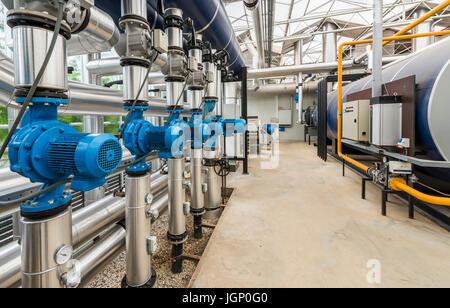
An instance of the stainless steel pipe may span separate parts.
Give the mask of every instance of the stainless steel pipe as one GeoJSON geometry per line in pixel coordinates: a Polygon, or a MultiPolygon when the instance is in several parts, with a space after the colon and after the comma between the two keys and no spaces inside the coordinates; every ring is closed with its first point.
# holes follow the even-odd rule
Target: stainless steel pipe
{"type": "Polygon", "coordinates": [[[168,180],[169,186],[169,225],[168,227],[169,241],[174,244],[178,244],[182,243],[187,239],[185,215],[185,197],[183,185],[183,176],[185,168],[184,165],[184,158],[173,158],[168,160],[168,166],[169,176],[168,180]]]}
{"type": "MultiPolygon", "coordinates": [[[[20,88],[30,88],[34,82],[43,63],[50,45],[54,31],[28,26],[17,26],[12,29],[13,35],[14,49],[15,87],[20,88]]],[[[58,35],[53,53],[42,77],[38,85],[42,88],[60,91],[67,91],[68,86],[66,77],[67,73],[66,40],[62,35],[58,35]]]]}
{"type": "Polygon", "coordinates": [[[1,248],[0,259],[0,288],[17,287],[20,285],[21,277],[21,247],[16,240],[1,248]]]}
{"type": "Polygon", "coordinates": [[[149,97],[148,96],[148,80],[145,79],[148,70],[146,67],[133,65],[128,65],[123,67],[123,72],[124,80],[123,78],[124,91],[124,95],[123,99],[126,101],[133,101],[137,98],[138,101],[148,101],[149,97]],[[144,84],[143,88],[144,90],[140,92],[139,97],[138,94],[140,89],[143,83],[144,84]]]}
{"type": "MultiPolygon", "coordinates": [[[[121,91],[93,85],[89,85],[75,82],[68,82],[69,94],[69,105],[60,107],[59,112],[65,114],[76,114],[83,115],[87,114],[94,115],[125,115],[126,111],[123,108],[123,92],[121,91]]],[[[0,52],[1,65],[0,66],[0,104],[11,108],[20,109],[20,105],[14,103],[13,94],[15,85],[14,80],[14,66],[13,61],[0,52]]],[[[144,113],[150,115],[167,116],[165,99],[153,97],[149,99],[150,109],[144,113]]]]}
{"type": "MultiPolygon", "coordinates": [[[[121,75],[124,72],[120,64],[120,58],[116,57],[114,58],[104,58],[96,60],[93,60],[87,63],[86,68],[89,73],[101,76],[121,75]]],[[[151,68],[151,72],[160,72],[167,64],[167,54],[159,54],[156,59],[151,68]]],[[[149,76],[149,83],[152,84],[160,82],[164,82],[164,76],[161,74],[154,74],[149,76]]],[[[116,45],[116,51],[118,48],[116,45]]]]}
{"type": "MultiPolygon", "coordinates": [[[[294,76],[301,72],[305,74],[324,73],[329,72],[338,68],[338,62],[318,63],[308,64],[285,66],[276,67],[261,69],[252,69],[248,71],[248,79],[261,78],[270,78],[279,77],[294,76]]],[[[362,68],[366,66],[363,64],[356,64],[351,60],[343,61],[343,69],[358,68],[362,68]]],[[[406,57],[400,56],[396,56],[394,57],[387,57],[383,58],[383,64],[387,64],[395,61],[404,59],[406,57]]]]}
{"type": "Polygon", "coordinates": [[[167,192],[164,194],[158,199],[152,203],[151,209],[152,221],[154,221],[158,219],[161,215],[162,214],[166,211],[168,207],[169,197],[167,192]]]}
{"type": "Polygon", "coordinates": [[[81,28],[73,29],[73,33],[70,40],[67,43],[67,51],[69,56],[79,55],[103,52],[109,51],[119,42],[120,32],[111,16],[95,6],[89,9],[84,11],[83,17],[84,19],[80,24],[81,28]]]}
{"type": "Polygon", "coordinates": [[[202,173],[203,165],[203,159],[202,155],[204,150],[200,149],[191,149],[191,187],[190,191],[191,199],[191,207],[193,215],[203,215],[204,211],[204,191],[206,187],[206,183],[204,186],[203,177],[203,171],[202,173]]]}
{"type": "Polygon", "coordinates": [[[72,258],[72,235],[71,230],[72,220],[71,209],[70,207],[63,212],[53,217],[38,219],[32,219],[22,218],[23,229],[21,258],[22,268],[22,288],[59,288],[64,287],[62,280],[62,273],[65,273],[69,262],[72,258]],[[63,247],[67,247],[71,250],[66,251],[62,251],[63,247]]]}
{"type": "Polygon", "coordinates": [[[110,225],[123,219],[125,212],[125,202],[124,198],[110,196],[97,201],[86,207],[73,213],[72,220],[72,227],[73,245],[76,246],[90,239],[110,225]]]}
{"type": "MultiPolygon", "coordinates": [[[[203,170],[206,172],[207,192],[205,195],[205,207],[206,211],[203,218],[210,219],[218,218],[221,214],[221,210],[220,206],[222,202],[222,193],[221,195],[222,185],[221,178],[215,171],[214,166],[208,166],[203,170]]],[[[211,159],[214,159],[216,155],[215,151],[204,150],[204,156],[211,159]]]]}
{"type": "Polygon", "coordinates": [[[264,31],[262,21],[262,15],[260,7],[260,2],[262,1],[256,0],[243,0],[244,5],[251,11],[252,15],[253,24],[256,36],[257,45],[258,59],[258,68],[264,68],[266,63],[265,58],[264,37],[263,33],[264,31]]]}
{"type": "MultiPolygon", "coordinates": [[[[126,249],[127,253],[126,274],[126,285],[133,287],[140,287],[148,283],[152,279],[151,256],[149,252],[149,244],[151,233],[151,218],[149,214],[151,209],[150,175],[135,176],[128,174],[126,181],[126,249]]],[[[121,284],[124,286],[124,282],[121,284]]]]}
{"type": "Polygon", "coordinates": [[[91,247],[76,258],[79,261],[82,281],[82,285],[86,284],[100,271],[102,267],[111,262],[125,247],[126,231],[121,225],[116,225],[91,247]]]}

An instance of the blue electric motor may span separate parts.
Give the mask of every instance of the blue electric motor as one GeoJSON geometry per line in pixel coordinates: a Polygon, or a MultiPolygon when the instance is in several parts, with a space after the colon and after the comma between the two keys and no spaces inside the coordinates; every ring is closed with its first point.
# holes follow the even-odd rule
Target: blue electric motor
{"type": "MultiPolygon", "coordinates": [[[[73,176],[70,189],[80,191],[87,191],[97,188],[105,183],[105,177],[116,169],[122,161],[122,149],[118,140],[110,134],[86,134],[80,133],[74,128],[57,120],[57,108],[60,103],[65,103],[64,100],[45,98],[32,98],[32,104],[22,120],[21,128],[17,129],[9,145],[10,169],[35,182],[44,183],[42,189],[73,176]]],[[[71,194],[63,194],[65,185],[61,185],[29,202],[21,205],[22,214],[32,216],[44,215],[58,208],[68,205],[71,199],[71,194]]]]}
{"type": "MultiPolygon", "coordinates": [[[[139,158],[144,156],[153,151],[158,150],[160,158],[178,158],[184,155],[183,147],[186,140],[190,133],[190,127],[185,121],[178,119],[182,110],[173,111],[170,121],[164,126],[155,126],[143,119],[143,111],[149,107],[135,109],[130,115],[130,119],[123,134],[124,144],[131,153],[139,158]]],[[[137,172],[147,170],[150,168],[144,160],[127,169],[137,172]]]]}
{"type": "Polygon", "coordinates": [[[212,112],[216,106],[216,102],[212,101],[205,101],[204,106],[204,112],[208,116],[204,122],[203,132],[203,136],[205,143],[205,147],[210,148],[214,150],[217,139],[222,134],[226,137],[230,137],[236,134],[241,133],[245,133],[246,129],[246,121],[242,119],[223,119],[222,117],[214,116],[213,117],[212,112]]]}

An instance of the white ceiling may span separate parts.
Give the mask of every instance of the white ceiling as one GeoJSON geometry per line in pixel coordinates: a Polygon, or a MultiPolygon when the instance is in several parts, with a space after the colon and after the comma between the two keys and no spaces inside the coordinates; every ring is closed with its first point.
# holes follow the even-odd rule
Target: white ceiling
{"type": "MultiPolygon", "coordinates": [[[[368,30],[362,27],[370,27],[373,21],[373,0],[275,0],[274,44],[273,52],[289,51],[282,58],[280,65],[293,64],[293,53],[287,48],[289,42],[285,42],[286,38],[299,33],[313,33],[310,37],[311,41],[307,44],[304,62],[321,62],[322,36],[313,34],[323,22],[325,17],[340,24],[343,33],[338,33],[338,41],[341,42],[355,39],[359,35],[366,34],[368,30]],[[362,28],[350,32],[353,37],[349,37],[349,33],[344,30],[351,27],[362,28]],[[291,17],[289,18],[290,11],[292,11],[291,17]]],[[[430,9],[442,2],[440,1],[394,0],[384,0],[385,22],[390,24],[405,23],[407,19],[414,18],[414,10],[421,5],[430,9]]],[[[252,14],[244,6],[242,0],[223,0],[237,36],[250,29],[252,40],[256,40],[253,28],[252,14]]],[[[440,13],[444,15],[450,13],[450,8],[440,13]]]]}

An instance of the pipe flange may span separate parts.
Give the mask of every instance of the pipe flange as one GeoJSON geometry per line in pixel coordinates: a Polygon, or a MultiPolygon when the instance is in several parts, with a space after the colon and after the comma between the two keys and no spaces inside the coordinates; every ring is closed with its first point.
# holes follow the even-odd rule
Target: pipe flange
{"type": "Polygon", "coordinates": [[[72,34],[77,34],[81,32],[86,29],[89,24],[91,13],[89,9],[85,9],[80,13],[82,14],[81,19],[82,17],[83,22],[77,24],[73,27],[72,28],[72,34]]]}
{"type": "Polygon", "coordinates": [[[150,172],[151,168],[150,168],[146,170],[136,170],[128,169],[128,167],[125,171],[126,175],[132,177],[140,177],[145,176],[150,172]]]}
{"type": "Polygon", "coordinates": [[[210,96],[205,96],[204,98],[203,96],[203,101],[217,102],[216,103],[218,102],[218,97],[210,96]]]}
{"type": "Polygon", "coordinates": [[[186,79],[184,78],[186,77],[180,76],[168,76],[165,78],[165,82],[180,82],[184,83],[186,79]]]}
{"type": "MultiPolygon", "coordinates": [[[[147,101],[142,101],[138,100],[135,105],[135,107],[144,107],[149,108],[149,105],[147,101]]],[[[128,100],[130,101],[125,101],[123,105],[125,109],[131,108],[133,105],[134,104],[134,100],[128,100]]]]}
{"type": "Polygon", "coordinates": [[[138,15],[132,14],[126,14],[128,15],[123,15],[119,20],[119,26],[123,31],[125,28],[125,24],[128,23],[135,23],[139,25],[142,28],[149,31],[151,30],[151,27],[147,20],[143,17],[138,15]]]}
{"type": "Polygon", "coordinates": [[[183,16],[183,12],[181,9],[175,8],[169,8],[165,10],[164,15],[164,29],[166,29],[170,27],[175,27],[179,28],[183,30],[184,26],[183,16]]]}
{"type": "MultiPolygon", "coordinates": [[[[57,19],[56,17],[46,14],[35,11],[27,10],[13,10],[8,13],[7,18],[7,22],[8,26],[12,28],[19,26],[28,26],[40,28],[47,30],[54,31],[57,19]]],[[[63,36],[68,40],[71,38],[71,28],[64,19],[61,23],[61,28],[59,34],[63,36]]]]}
{"type": "Polygon", "coordinates": [[[200,91],[204,90],[204,87],[202,86],[190,86],[189,85],[188,90],[193,91],[200,91]]]}
{"type": "Polygon", "coordinates": [[[248,2],[244,0],[243,2],[247,9],[252,10],[256,9],[256,8],[259,4],[259,0],[256,0],[252,2],[248,2]]]}
{"type": "Polygon", "coordinates": [[[169,46],[168,48],[168,52],[173,54],[177,54],[181,56],[181,57],[185,57],[185,53],[183,48],[182,47],[174,46],[169,46]]]}
{"type": "Polygon", "coordinates": [[[203,109],[201,108],[192,108],[190,111],[191,114],[201,115],[203,111],[203,109]]]}
{"type": "Polygon", "coordinates": [[[180,235],[173,235],[168,232],[167,234],[167,238],[170,243],[174,245],[182,244],[183,243],[187,240],[188,236],[188,232],[187,231],[180,235]]]}
{"type": "Polygon", "coordinates": [[[202,216],[206,211],[205,207],[203,207],[198,209],[192,208],[190,209],[190,213],[194,216],[202,216]]]}
{"type": "Polygon", "coordinates": [[[122,278],[121,287],[121,288],[126,289],[149,289],[154,287],[156,283],[157,277],[156,272],[152,267],[151,272],[151,277],[144,285],[136,287],[130,286],[128,284],[125,275],[123,279],[122,278]]]}
{"type": "Polygon", "coordinates": [[[20,211],[21,216],[25,218],[32,219],[42,219],[57,215],[65,211],[71,204],[72,200],[71,200],[66,203],[58,207],[51,209],[39,212],[34,212],[20,211]]]}
{"type": "Polygon", "coordinates": [[[167,107],[167,112],[182,112],[184,111],[184,107],[182,106],[176,105],[172,105],[167,107]]]}
{"type": "MultiPolygon", "coordinates": [[[[34,95],[32,96],[37,97],[49,98],[64,99],[69,99],[69,96],[63,92],[55,92],[51,91],[47,90],[35,91],[34,95]]],[[[14,96],[17,97],[25,97],[28,95],[29,89],[16,89],[14,92],[14,96]]]]}
{"type": "Polygon", "coordinates": [[[151,61],[147,59],[139,57],[124,57],[120,59],[120,64],[122,67],[129,66],[140,66],[145,68],[149,68],[151,64],[151,61]]]}

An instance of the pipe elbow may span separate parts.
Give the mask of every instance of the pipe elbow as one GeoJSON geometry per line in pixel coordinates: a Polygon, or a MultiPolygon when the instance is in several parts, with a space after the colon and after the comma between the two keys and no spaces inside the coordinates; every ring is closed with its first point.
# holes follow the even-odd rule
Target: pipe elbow
{"type": "Polygon", "coordinates": [[[389,183],[391,188],[396,191],[403,191],[402,186],[407,185],[406,181],[404,179],[400,178],[392,178],[389,183]]]}

